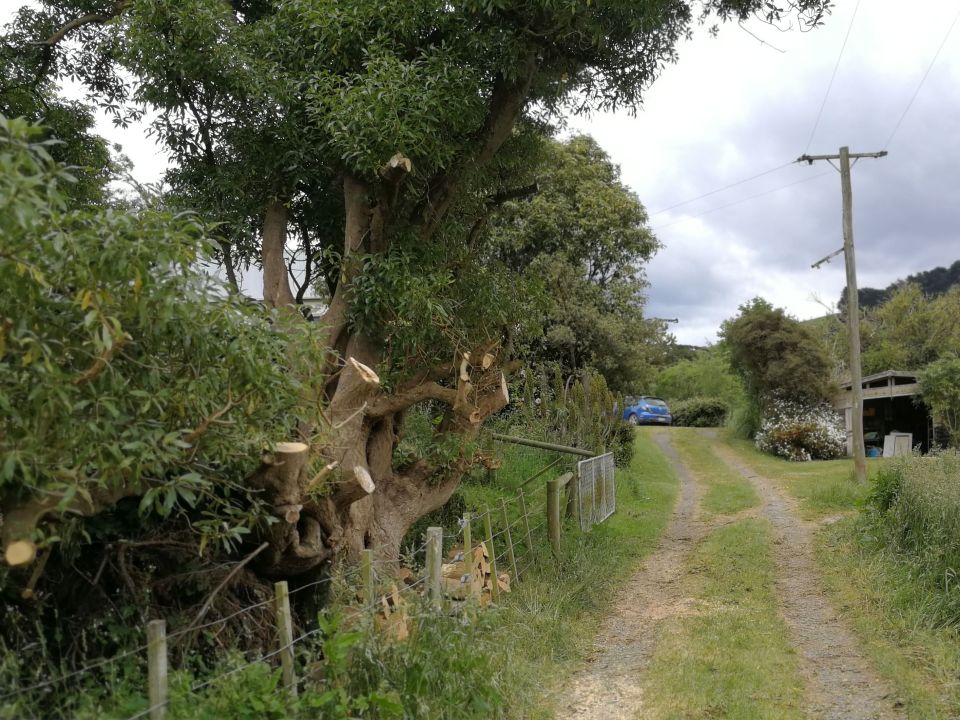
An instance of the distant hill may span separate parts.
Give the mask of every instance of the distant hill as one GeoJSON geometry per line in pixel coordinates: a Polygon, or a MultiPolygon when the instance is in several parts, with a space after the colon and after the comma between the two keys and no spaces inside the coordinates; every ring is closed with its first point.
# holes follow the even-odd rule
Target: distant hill
{"type": "MultiPolygon", "coordinates": [[[[905,279],[898,280],[883,289],[869,288],[860,288],[858,293],[859,301],[861,308],[875,308],[886,302],[896,289],[907,284],[918,284],[925,294],[932,296],[942,295],[952,287],[960,284],[960,259],[948,267],[939,267],[909,276],[905,279]]],[[[839,305],[842,313],[846,306],[846,288],[843,289],[839,305]]]]}

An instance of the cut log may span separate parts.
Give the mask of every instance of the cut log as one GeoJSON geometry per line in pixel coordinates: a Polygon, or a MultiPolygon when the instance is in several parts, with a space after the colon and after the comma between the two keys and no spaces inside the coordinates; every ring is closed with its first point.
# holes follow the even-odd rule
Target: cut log
{"type": "Polygon", "coordinates": [[[461,382],[465,383],[470,380],[470,374],[469,369],[470,365],[469,360],[470,356],[469,353],[464,353],[463,357],[460,364],[459,377],[461,382]]]}
{"type": "Polygon", "coordinates": [[[26,565],[30,563],[35,559],[37,551],[36,545],[32,541],[24,540],[20,540],[10,543],[5,550],[5,559],[8,564],[13,567],[17,567],[26,565]]]}
{"type": "Polygon", "coordinates": [[[483,355],[481,362],[481,368],[484,370],[488,370],[492,366],[495,361],[495,357],[492,353],[488,352],[483,355]]]}
{"type": "Polygon", "coordinates": [[[397,182],[412,171],[412,162],[409,158],[398,152],[392,156],[388,162],[380,168],[379,173],[384,179],[394,183],[397,182]]]}
{"type": "Polygon", "coordinates": [[[298,522],[300,518],[300,512],[303,508],[303,504],[292,504],[290,505],[274,506],[274,512],[276,516],[281,518],[286,522],[290,524],[294,524],[298,522]]]}
{"type": "Polygon", "coordinates": [[[379,377],[375,371],[351,357],[347,362],[356,372],[361,381],[372,387],[377,387],[381,384],[379,377]]]}
{"type": "Polygon", "coordinates": [[[334,502],[339,506],[345,506],[353,503],[360,499],[373,493],[376,486],[367,468],[360,466],[353,467],[352,475],[348,478],[344,479],[334,497],[334,502]]]}

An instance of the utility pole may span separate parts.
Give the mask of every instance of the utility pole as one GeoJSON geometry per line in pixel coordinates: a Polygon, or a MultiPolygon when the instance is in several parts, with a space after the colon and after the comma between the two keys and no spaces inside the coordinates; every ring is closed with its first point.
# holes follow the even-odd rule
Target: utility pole
{"type": "MultiPolygon", "coordinates": [[[[855,479],[859,483],[866,483],[866,468],[863,426],[863,402],[859,312],[859,304],[853,236],[851,168],[850,159],[871,158],[881,158],[887,155],[887,151],[868,153],[850,153],[848,146],[840,147],[838,155],[802,155],[796,162],[804,161],[812,165],[814,161],[825,160],[833,165],[832,160],[839,160],[839,171],[841,175],[843,248],[846,269],[848,309],[849,359],[851,379],[853,439],[855,479]]],[[[815,267],[833,256],[829,256],[813,266],[815,267]]]]}

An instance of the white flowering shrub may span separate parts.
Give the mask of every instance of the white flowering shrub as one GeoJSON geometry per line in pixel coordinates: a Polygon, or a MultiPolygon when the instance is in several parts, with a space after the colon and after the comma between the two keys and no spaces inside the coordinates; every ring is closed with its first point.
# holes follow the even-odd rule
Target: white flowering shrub
{"type": "Polygon", "coordinates": [[[761,451],[795,461],[808,461],[816,459],[831,459],[842,457],[846,450],[846,434],[843,422],[839,414],[827,405],[811,406],[784,400],[774,400],[764,414],[760,429],[755,438],[756,445],[761,451]]]}

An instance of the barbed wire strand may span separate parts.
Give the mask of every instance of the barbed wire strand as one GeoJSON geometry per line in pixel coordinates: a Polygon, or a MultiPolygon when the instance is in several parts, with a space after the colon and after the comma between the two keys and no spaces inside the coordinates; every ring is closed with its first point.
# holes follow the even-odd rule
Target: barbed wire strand
{"type": "Polygon", "coordinates": [[[0,695],[0,701],[5,700],[12,697],[24,695],[30,692],[52,686],[87,673],[120,660],[140,653],[146,651],[149,647],[148,643],[118,654],[109,658],[105,658],[82,668],[48,680],[20,689],[16,691],[0,695]]]}

